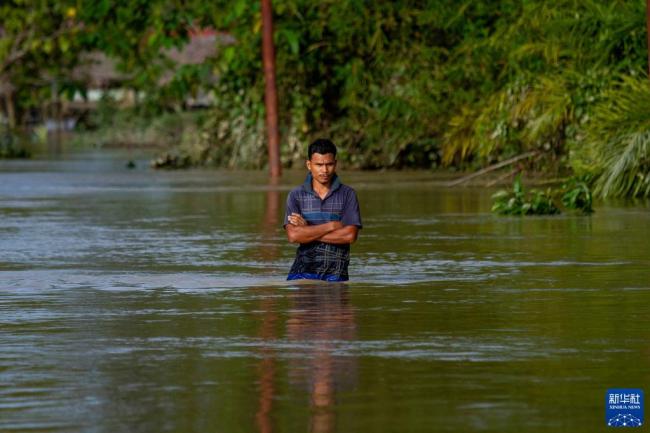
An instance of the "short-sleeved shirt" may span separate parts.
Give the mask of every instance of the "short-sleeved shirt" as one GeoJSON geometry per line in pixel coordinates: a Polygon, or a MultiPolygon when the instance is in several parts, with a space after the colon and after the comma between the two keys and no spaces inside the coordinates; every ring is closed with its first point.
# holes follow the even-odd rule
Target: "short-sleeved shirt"
{"type": "MultiPolygon", "coordinates": [[[[362,228],[361,216],[358,202],[355,191],[350,187],[341,183],[337,175],[333,177],[330,191],[323,200],[313,189],[311,172],[309,173],[304,184],[289,192],[283,226],[289,223],[288,217],[293,213],[298,213],[306,220],[309,225],[316,225],[334,221],[341,221],[344,226],[353,225],[362,228]]],[[[297,250],[295,259],[288,276],[287,280],[304,279],[316,279],[330,281],[345,281],[349,280],[348,269],[350,257],[350,244],[339,245],[315,241],[310,243],[300,245],[297,250]]]]}

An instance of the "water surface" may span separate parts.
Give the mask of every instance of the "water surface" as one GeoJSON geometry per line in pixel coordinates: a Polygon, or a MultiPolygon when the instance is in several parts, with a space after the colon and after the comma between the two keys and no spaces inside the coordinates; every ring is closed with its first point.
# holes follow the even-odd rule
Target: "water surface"
{"type": "Polygon", "coordinates": [[[605,430],[603,400],[608,387],[648,388],[650,352],[649,203],[597,203],[597,212],[589,218],[569,215],[533,218],[502,218],[489,213],[491,189],[447,189],[429,173],[340,172],[343,181],[357,189],[365,225],[353,250],[349,284],[289,284],[284,279],[296,249],[286,242],[281,224],[287,192],[302,181],[302,171],[288,172],[279,184],[269,184],[264,173],[200,170],[173,172],[148,170],[141,161],[135,171],[124,168],[125,158],[104,153],[87,153],[56,160],[0,161],[0,431],[79,432],[310,432],[549,431],[591,432],[605,430]]]}

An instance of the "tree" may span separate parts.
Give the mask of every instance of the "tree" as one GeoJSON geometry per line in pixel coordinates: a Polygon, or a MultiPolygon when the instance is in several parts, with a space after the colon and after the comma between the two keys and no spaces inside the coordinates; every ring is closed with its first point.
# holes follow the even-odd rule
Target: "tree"
{"type": "Polygon", "coordinates": [[[78,36],[84,25],[77,19],[77,12],[73,2],[60,2],[49,4],[45,2],[31,2],[16,0],[2,3],[0,10],[3,21],[0,27],[0,95],[4,103],[4,112],[11,128],[16,126],[22,110],[26,107],[37,104],[48,96],[49,88],[47,79],[57,75],[73,66],[76,61],[75,51],[79,45],[78,36]]]}

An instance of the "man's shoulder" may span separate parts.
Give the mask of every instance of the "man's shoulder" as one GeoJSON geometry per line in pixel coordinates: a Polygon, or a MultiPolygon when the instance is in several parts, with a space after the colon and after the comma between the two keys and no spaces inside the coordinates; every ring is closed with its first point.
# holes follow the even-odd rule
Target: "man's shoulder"
{"type": "Polygon", "coordinates": [[[289,195],[289,197],[298,197],[306,192],[304,189],[303,185],[300,185],[290,190],[289,195]]]}
{"type": "Polygon", "coordinates": [[[339,188],[340,192],[341,193],[347,195],[347,194],[351,194],[356,195],[356,192],[354,188],[348,185],[341,183],[339,188]]]}

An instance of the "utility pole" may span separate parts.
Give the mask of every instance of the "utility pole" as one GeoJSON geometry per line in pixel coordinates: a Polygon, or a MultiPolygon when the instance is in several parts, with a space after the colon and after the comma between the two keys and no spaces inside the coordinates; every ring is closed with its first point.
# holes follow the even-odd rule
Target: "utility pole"
{"type": "Polygon", "coordinates": [[[650,0],[646,0],[646,17],[647,39],[648,45],[647,49],[648,55],[648,75],[650,79],[650,0]]]}
{"type": "Polygon", "coordinates": [[[265,82],[265,93],[266,123],[268,146],[268,159],[270,175],[273,179],[281,176],[281,167],[279,145],[278,117],[277,108],[278,107],[275,76],[275,58],[273,38],[273,33],[272,10],[271,0],[261,0],[262,12],[262,40],[263,62],[265,82]]]}

